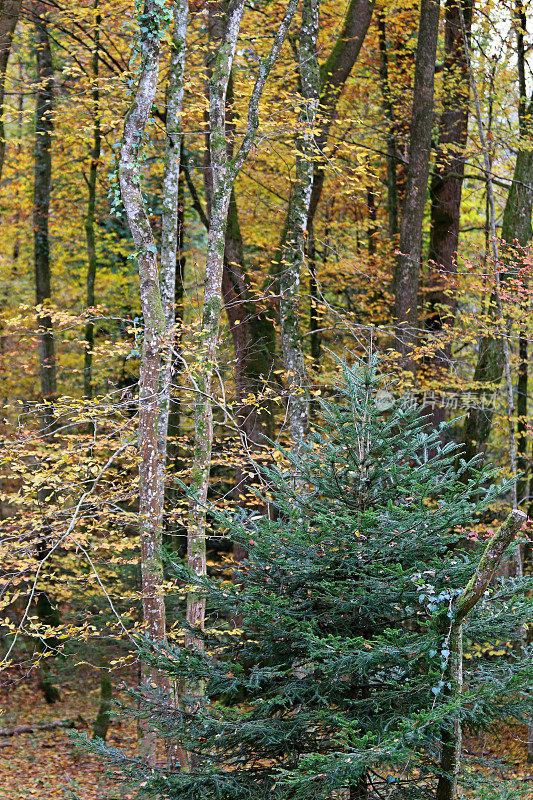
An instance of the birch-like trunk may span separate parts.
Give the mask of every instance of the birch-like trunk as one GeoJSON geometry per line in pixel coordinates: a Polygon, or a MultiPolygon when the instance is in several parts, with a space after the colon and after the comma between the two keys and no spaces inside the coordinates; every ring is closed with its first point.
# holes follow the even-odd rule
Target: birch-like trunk
{"type": "MultiPolygon", "coordinates": [[[[156,245],[140,188],[139,149],[155,99],[159,69],[159,4],[154,0],[146,0],[141,20],[142,66],[134,101],[125,121],[119,169],[121,191],[138,257],[141,300],[144,324],[144,333],[139,380],[139,429],[140,475],[139,521],[143,596],[143,620],[147,635],[156,642],[166,641],[165,606],[163,587],[162,530],[165,490],[165,475],[171,380],[172,346],[174,323],[175,280],[178,234],[177,229],[179,173],[181,134],[181,113],[184,90],[184,66],[188,8],[187,0],[181,0],[174,6],[174,25],[168,93],[167,130],[163,192],[161,283],[158,270],[156,245]]],[[[139,755],[149,762],[154,762],[156,753],[156,736],[152,726],[145,724],[141,727],[138,747],[139,755]]],[[[170,688],[163,674],[149,667],[142,666],[142,681],[145,687],[155,687],[168,697],[170,688]]],[[[168,757],[172,765],[180,756],[171,746],[168,757]]]]}
{"type": "MultiPolygon", "coordinates": [[[[244,8],[244,0],[228,2],[221,40],[215,55],[209,83],[209,150],[212,184],[202,319],[200,364],[196,376],[196,393],[194,403],[194,446],[187,544],[188,564],[190,570],[197,576],[206,575],[206,550],[205,519],[213,434],[212,381],[216,358],[222,302],[221,292],[227,215],[233,177],[231,173],[226,150],[226,96],[244,8]]],[[[199,649],[203,648],[203,631],[205,612],[205,600],[200,593],[190,592],[187,599],[187,622],[190,628],[186,645],[199,649]]],[[[214,13],[221,14],[220,8],[214,13]]]]}
{"type": "Polygon", "coordinates": [[[281,339],[285,372],[289,390],[288,415],[294,457],[298,458],[309,429],[309,388],[302,342],[299,302],[300,281],[305,262],[307,224],[312,190],[316,149],[314,141],[316,118],[320,88],[320,74],[317,53],[317,44],[319,13],[319,0],[304,0],[299,41],[299,63],[301,90],[300,110],[298,124],[296,174],[287,223],[287,236],[280,267],[280,307],[281,339]]]}
{"type": "MultiPolygon", "coordinates": [[[[259,123],[259,103],[268,77],[286,36],[297,6],[297,0],[289,0],[269,54],[261,61],[249,104],[247,124],[241,144],[232,158],[228,158],[227,145],[228,131],[226,123],[226,98],[239,31],[244,9],[244,0],[229,0],[225,12],[220,40],[213,58],[209,83],[209,158],[212,193],[209,205],[210,211],[201,335],[201,355],[195,378],[194,426],[195,430],[188,533],[188,566],[197,577],[206,574],[206,504],[209,481],[213,433],[212,384],[216,360],[222,308],[222,286],[227,218],[230,199],[235,180],[251,149],[259,123]]],[[[203,631],[205,612],[205,600],[200,592],[191,592],[187,599],[188,646],[201,649],[203,645],[203,631]]]]}
{"type": "MultiPolygon", "coordinates": [[[[167,89],[165,162],[163,184],[160,288],[165,326],[165,340],[163,344],[162,362],[160,374],[159,411],[157,425],[157,441],[159,456],[158,490],[161,496],[161,507],[163,511],[165,496],[165,482],[172,386],[173,358],[176,312],[176,276],[179,237],[178,222],[180,195],[180,174],[182,131],[181,117],[183,104],[184,91],[186,42],[188,19],[188,0],[177,0],[174,8],[171,58],[167,89]]],[[[170,741],[167,745],[167,757],[170,768],[188,768],[187,755],[178,743],[170,741]]],[[[176,686],[169,686],[171,702],[176,705],[179,700],[176,686]]]]}
{"type": "MultiPolygon", "coordinates": [[[[144,335],[139,377],[139,441],[140,463],[139,532],[140,533],[143,619],[146,635],[154,641],[165,641],[165,606],[163,590],[162,545],[162,533],[163,493],[161,485],[162,468],[158,444],[159,382],[165,333],[165,319],[160,295],[156,245],[145,207],[140,186],[139,150],[156,95],[159,67],[159,5],[153,0],[146,0],[140,21],[142,62],[139,80],[132,105],[126,117],[120,155],[119,174],[122,197],[138,258],[141,304],[144,323],[144,335]]],[[[144,721],[139,726],[138,755],[152,764],[156,756],[156,737],[154,727],[144,721]]],[[[168,688],[162,673],[143,664],[141,677],[144,688],[150,690],[155,687],[166,694],[168,688]]]]}

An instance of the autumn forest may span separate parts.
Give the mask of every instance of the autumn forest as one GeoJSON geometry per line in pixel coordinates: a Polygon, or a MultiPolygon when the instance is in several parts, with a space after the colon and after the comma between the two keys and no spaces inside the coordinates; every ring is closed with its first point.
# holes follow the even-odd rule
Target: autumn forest
{"type": "Polygon", "coordinates": [[[533,346],[533,2],[526,0],[203,0],[0,0],[0,800],[268,800],[510,800],[533,797],[533,346]]]}

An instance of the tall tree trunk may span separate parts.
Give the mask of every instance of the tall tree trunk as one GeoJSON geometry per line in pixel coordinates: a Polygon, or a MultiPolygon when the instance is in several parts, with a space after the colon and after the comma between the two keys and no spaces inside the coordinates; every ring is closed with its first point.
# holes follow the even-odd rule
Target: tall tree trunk
{"type": "Polygon", "coordinates": [[[422,230],[429,175],[432,131],[434,110],[434,80],[439,21],[440,0],[421,0],[419,29],[415,68],[412,113],[410,129],[409,162],[405,195],[403,203],[398,257],[395,265],[394,286],[394,313],[396,329],[395,347],[406,358],[417,342],[417,302],[422,242],[422,230]]]}
{"type": "Polygon", "coordinates": [[[489,541],[475,572],[456,603],[453,618],[445,643],[450,651],[444,680],[445,684],[449,684],[449,697],[457,705],[452,724],[443,729],[442,736],[441,774],[439,778],[436,796],[436,800],[455,800],[457,792],[457,783],[460,770],[461,748],[461,720],[460,711],[462,691],[462,625],[468,614],[483,596],[506,551],[527,518],[523,512],[515,509],[489,541]]]}
{"type": "MultiPolygon", "coordinates": [[[[206,504],[209,481],[213,432],[212,381],[216,363],[222,304],[222,284],[228,211],[235,180],[251,149],[259,122],[258,115],[259,102],[272,67],[278,55],[297,7],[297,0],[289,0],[269,53],[260,64],[248,108],[248,118],[245,132],[236,155],[228,159],[228,129],[226,123],[226,98],[245,0],[229,0],[223,19],[223,27],[211,57],[209,87],[209,164],[210,178],[207,182],[210,209],[201,333],[201,351],[194,373],[194,441],[187,545],[189,570],[197,576],[206,575],[206,504]]],[[[205,612],[205,600],[200,592],[195,591],[188,594],[186,614],[189,632],[186,638],[186,646],[202,649],[205,612]]],[[[191,690],[190,707],[201,702],[201,686],[191,690]]],[[[213,17],[221,14],[220,8],[209,4],[210,28],[214,30],[213,17]]]]}
{"type": "MultiPolygon", "coordinates": [[[[174,15],[171,60],[167,91],[165,163],[163,183],[160,288],[165,328],[165,337],[160,375],[159,411],[157,423],[157,443],[159,458],[158,489],[161,495],[161,512],[164,508],[168,437],[171,407],[173,367],[176,363],[174,352],[176,332],[176,274],[181,256],[179,245],[182,233],[179,228],[180,201],[183,197],[183,189],[180,189],[182,132],[181,117],[184,93],[186,42],[188,19],[188,0],[179,0],[174,6],[174,15]]],[[[170,741],[167,745],[167,757],[171,768],[187,768],[189,764],[187,755],[178,743],[170,741]]],[[[170,686],[172,702],[177,705],[179,701],[177,685],[170,686]]],[[[179,280],[179,289],[183,291],[183,283],[179,280]]]]}
{"type": "Polygon", "coordinates": [[[288,417],[294,458],[298,458],[308,433],[309,423],[309,391],[299,314],[299,297],[300,281],[305,262],[305,240],[313,182],[315,149],[314,134],[320,87],[320,76],[317,53],[317,42],[319,18],[319,0],[304,0],[299,41],[299,73],[301,88],[300,112],[298,125],[296,173],[288,216],[286,241],[280,268],[280,309],[281,339],[286,380],[289,388],[288,417]]]}
{"type": "MultiPolygon", "coordinates": [[[[172,465],[172,470],[179,473],[183,467],[180,442],[181,422],[181,414],[180,401],[177,390],[179,385],[179,377],[183,369],[182,337],[184,286],[186,264],[185,243],[185,194],[184,190],[186,178],[185,164],[186,160],[182,135],[182,142],[180,148],[180,174],[178,188],[177,243],[174,314],[175,330],[173,344],[171,374],[171,388],[169,402],[168,443],[167,461],[172,465]]],[[[170,507],[175,508],[178,493],[171,483],[168,488],[168,496],[170,507]]],[[[174,531],[171,536],[173,550],[177,552],[180,548],[179,541],[179,536],[174,531]]]]}
{"type": "Polygon", "coordinates": [[[54,88],[54,78],[52,57],[46,19],[40,4],[35,4],[34,11],[38,86],[36,100],[36,121],[34,195],[33,223],[34,227],[34,254],[36,297],[38,312],[40,383],[43,402],[42,425],[44,431],[53,424],[53,410],[51,404],[57,394],[55,350],[51,318],[45,309],[51,297],[50,246],[49,237],[49,218],[52,172],[52,148],[54,88]]]}
{"type": "MultiPolygon", "coordinates": [[[[533,232],[531,221],[533,206],[533,150],[530,144],[531,129],[530,120],[533,110],[533,96],[526,108],[525,87],[525,62],[523,42],[523,30],[525,26],[525,18],[522,13],[517,46],[520,93],[519,114],[520,134],[521,138],[515,164],[513,178],[504,210],[501,238],[504,244],[503,259],[509,266],[500,274],[503,283],[510,273],[513,259],[519,261],[523,259],[524,249],[530,244],[533,232]]],[[[474,373],[474,381],[484,384],[498,385],[501,381],[504,370],[504,342],[501,336],[484,336],[480,341],[478,358],[474,373]]],[[[475,406],[469,407],[465,421],[463,431],[464,457],[468,460],[485,448],[491,431],[493,414],[489,407],[481,407],[478,401],[475,406]]],[[[491,308],[497,305],[492,297],[491,308]]]]}
{"type": "MultiPolygon", "coordinates": [[[[431,208],[431,220],[429,254],[429,276],[430,290],[427,301],[427,328],[437,334],[445,327],[453,326],[457,301],[454,289],[452,294],[450,289],[457,272],[456,258],[459,237],[460,211],[465,162],[465,151],[468,129],[469,93],[469,78],[462,33],[459,3],[462,3],[466,33],[469,41],[473,14],[473,0],[446,0],[445,11],[445,32],[444,36],[445,52],[443,74],[443,107],[439,122],[438,143],[435,167],[430,185],[431,208]]],[[[448,368],[451,355],[451,344],[447,343],[433,356],[433,364],[439,371],[448,368]]]]}
{"type": "Polygon", "coordinates": [[[1,180],[6,147],[4,121],[4,110],[5,80],[9,56],[14,32],[20,13],[22,3],[21,0],[0,0],[0,182],[1,180]]]}
{"type": "MultiPolygon", "coordinates": [[[[172,378],[173,354],[176,320],[176,273],[181,255],[179,244],[182,233],[179,229],[180,187],[182,132],[181,119],[184,91],[186,43],[188,19],[188,0],[179,0],[174,9],[174,22],[170,70],[168,82],[166,124],[166,143],[162,206],[161,281],[161,296],[165,320],[166,342],[161,394],[161,411],[158,424],[160,459],[163,471],[161,479],[164,488],[164,473],[165,467],[172,378]]],[[[183,292],[183,283],[179,280],[179,291],[183,292]]]]}
{"type": "MultiPolygon", "coordinates": [[[[260,395],[264,387],[264,381],[271,377],[275,359],[275,328],[270,318],[272,309],[264,310],[262,298],[256,298],[248,284],[239,223],[235,192],[229,204],[223,284],[223,295],[234,347],[237,402],[238,407],[237,418],[242,442],[253,452],[255,445],[263,440],[263,436],[272,434],[268,400],[259,408],[246,402],[247,397],[260,395]]],[[[325,145],[331,125],[335,117],[336,105],[346,81],[358,56],[369,26],[375,0],[350,0],[341,32],[328,58],[321,68],[321,112],[319,116],[320,134],[315,137],[318,152],[325,145]]],[[[312,194],[310,202],[308,232],[320,199],[325,175],[325,161],[315,162],[312,194]]],[[[243,494],[246,479],[244,469],[237,478],[236,496],[243,494]]],[[[273,272],[277,273],[285,239],[284,235],[277,256],[273,260],[273,272]]],[[[317,333],[312,339],[315,354],[319,349],[319,337],[317,333]]],[[[207,162],[205,171],[206,183],[209,184],[210,167],[207,162]]],[[[208,205],[211,190],[206,186],[208,205]]],[[[316,299],[318,309],[318,291],[316,299]]]]}
{"type": "Polygon", "coordinates": [[[396,165],[397,155],[397,147],[395,129],[394,107],[391,97],[389,81],[387,33],[384,11],[380,10],[378,17],[378,36],[380,56],[380,81],[383,110],[388,128],[386,136],[387,152],[387,202],[389,237],[394,241],[398,233],[399,227],[399,208],[396,165]]]}
{"type": "MultiPolygon", "coordinates": [[[[133,103],[126,117],[120,155],[119,176],[122,197],[137,254],[139,270],[141,303],[144,325],[144,334],[139,379],[139,436],[140,468],[139,529],[141,549],[142,598],[143,618],[146,635],[155,641],[162,642],[166,639],[162,557],[162,520],[164,493],[161,478],[164,467],[160,459],[158,435],[160,374],[165,333],[165,318],[160,294],[156,244],[146,211],[140,186],[139,151],[156,93],[159,68],[159,6],[155,0],[146,0],[140,20],[141,71],[133,103]]],[[[156,736],[154,728],[143,720],[139,726],[138,739],[138,756],[153,764],[156,757],[156,736]]],[[[155,687],[162,693],[168,693],[168,685],[163,673],[144,664],[140,675],[144,690],[149,692],[155,687]]]]}
{"type": "MultiPolygon", "coordinates": [[[[330,54],[320,67],[320,81],[319,112],[314,140],[317,156],[321,153],[328,139],[329,133],[336,116],[337,104],[347,80],[357,60],[371,21],[376,0],[350,0],[346,13],[341,32],[330,54]]],[[[321,197],[325,178],[327,161],[315,157],[313,183],[308,215],[310,220],[313,220],[321,197]]]]}
{"type": "MultiPolygon", "coordinates": [[[[99,78],[100,34],[101,16],[99,10],[99,0],[94,0],[95,20],[92,63],[92,104],[93,126],[93,143],[90,156],[91,160],[87,182],[88,188],[88,201],[85,225],[88,261],[87,280],[87,308],[91,309],[95,304],[95,282],[97,263],[95,239],[95,217],[97,174],[101,151],[101,130],[99,78]]],[[[92,382],[92,369],[94,338],[94,320],[90,317],[85,326],[84,385],[84,396],[91,400],[93,391],[92,382]]]]}
{"type": "MultiPolygon", "coordinates": [[[[226,229],[222,289],[222,293],[231,333],[235,360],[236,420],[241,444],[237,467],[234,494],[235,502],[239,505],[257,504],[257,499],[247,490],[255,476],[254,462],[257,449],[264,440],[264,435],[272,435],[272,424],[269,401],[260,403],[251,398],[259,398],[264,391],[263,378],[267,379],[273,368],[274,348],[274,324],[267,319],[267,314],[260,304],[254,304],[247,275],[243,241],[240,227],[236,195],[234,186],[230,198],[226,229]]],[[[227,158],[232,158],[234,153],[233,78],[230,74],[227,96],[227,158]]],[[[240,561],[245,555],[244,549],[237,543],[234,547],[234,558],[240,561]]],[[[206,185],[206,197],[211,198],[211,188],[206,185]]]]}
{"type": "MultiPolygon", "coordinates": [[[[518,503],[523,503],[527,509],[528,481],[527,436],[528,397],[528,339],[527,332],[522,329],[519,334],[519,363],[517,387],[517,413],[518,417],[517,428],[518,437],[517,446],[518,453],[517,468],[519,475],[517,486],[518,503]]],[[[520,93],[519,110],[520,136],[527,136],[528,130],[526,105],[527,101],[526,90],[524,37],[526,28],[526,15],[522,0],[517,0],[516,8],[517,14],[517,43],[518,65],[519,89],[520,93]]],[[[529,309],[529,301],[524,311],[529,309]]]]}
{"type": "MultiPolygon", "coordinates": [[[[184,64],[188,9],[187,1],[182,0],[174,6],[174,23],[168,97],[166,150],[163,190],[161,285],[158,272],[157,249],[140,188],[139,150],[155,98],[159,69],[160,8],[156,0],[146,0],[140,22],[141,34],[142,66],[134,101],[126,118],[120,157],[119,175],[122,196],[138,257],[141,300],[144,324],[144,335],[139,380],[139,424],[140,480],[139,525],[141,545],[141,565],[143,596],[143,619],[147,635],[154,641],[162,642],[166,640],[165,605],[163,590],[162,529],[165,490],[166,457],[174,322],[175,278],[177,253],[178,197],[181,133],[181,109],[183,97],[184,64]]],[[[156,736],[152,726],[143,724],[139,732],[138,750],[141,757],[153,764],[156,754],[156,736]]],[[[167,696],[170,688],[164,674],[148,666],[142,666],[142,682],[146,690],[154,686],[167,696]]],[[[181,754],[171,747],[170,763],[181,754]]]]}
{"type": "MultiPolygon", "coordinates": [[[[53,63],[44,4],[35,2],[32,8],[36,40],[37,79],[35,145],[34,200],[33,216],[34,236],[34,258],[39,351],[39,371],[42,403],[40,417],[40,428],[43,441],[51,441],[54,429],[54,403],[57,391],[55,349],[51,318],[47,310],[51,295],[49,224],[52,172],[52,146],[54,91],[54,78],[53,63]]],[[[48,539],[51,533],[50,521],[47,512],[53,500],[54,491],[43,484],[38,491],[38,501],[43,513],[43,525],[37,545],[37,557],[42,561],[49,552],[48,539]]],[[[45,590],[38,593],[36,608],[39,621],[44,625],[53,626],[59,623],[58,611],[45,590]]],[[[48,660],[43,660],[40,675],[40,684],[47,702],[52,703],[60,699],[59,691],[50,678],[48,660]]],[[[57,642],[53,639],[44,639],[44,649],[55,649],[57,642]]]]}
{"type": "MultiPolygon", "coordinates": [[[[244,248],[240,229],[236,196],[233,190],[230,200],[225,243],[225,256],[222,285],[223,298],[232,337],[235,360],[236,418],[241,442],[234,494],[235,502],[240,505],[258,504],[257,498],[247,490],[253,480],[255,456],[259,447],[271,433],[272,423],[268,401],[257,402],[254,398],[260,398],[265,388],[262,378],[268,379],[272,369],[273,351],[273,329],[265,311],[253,303],[250,288],[246,279],[244,248]]],[[[236,544],[234,550],[235,559],[240,560],[244,555],[244,550],[236,544]]]]}
{"type": "Polygon", "coordinates": [[[527,446],[528,442],[527,431],[528,409],[528,334],[522,329],[519,335],[519,362],[517,388],[517,435],[517,468],[519,476],[517,488],[518,501],[524,508],[528,508],[529,492],[527,446]]]}

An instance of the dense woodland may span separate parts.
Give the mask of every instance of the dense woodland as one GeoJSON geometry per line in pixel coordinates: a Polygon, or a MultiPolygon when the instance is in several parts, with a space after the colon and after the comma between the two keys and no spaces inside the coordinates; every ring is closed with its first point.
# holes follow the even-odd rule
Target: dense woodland
{"type": "Polygon", "coordinates": [[[168,798],[172,800],[435,800],[528,798],[533,793],[533,478],[532,423],[533,4],[528,0],[136,0],[0,0],[0,438],[0,726],[1,798],[168,798]]]}

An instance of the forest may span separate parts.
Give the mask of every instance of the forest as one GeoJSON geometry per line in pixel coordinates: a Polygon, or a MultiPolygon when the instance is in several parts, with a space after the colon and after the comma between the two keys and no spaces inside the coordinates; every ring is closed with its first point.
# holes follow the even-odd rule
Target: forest
{"type": "Polygon", "coordinates": [[[522,800],[533,797],[533,298],[533,1],[525,0],[289,0],[0,0],[0,800],[522,800]]]}

